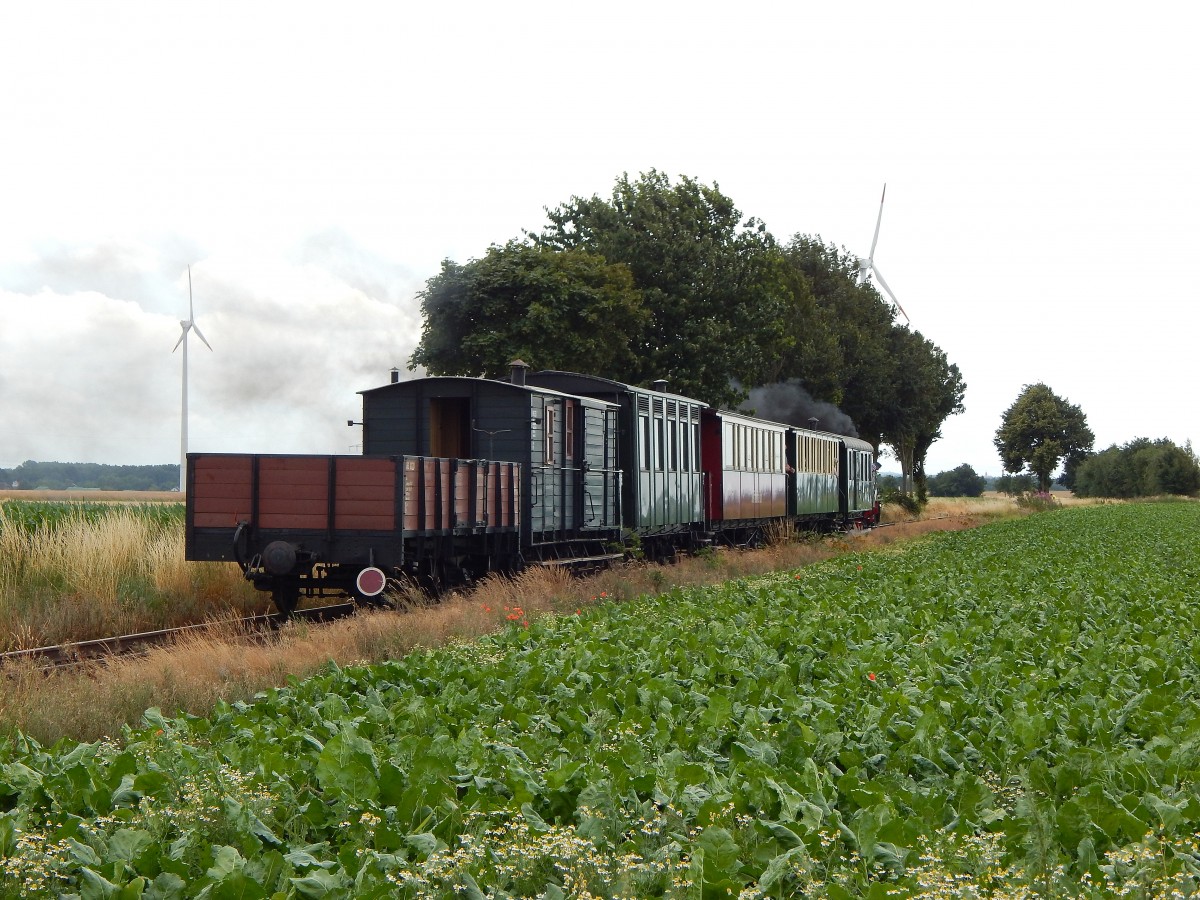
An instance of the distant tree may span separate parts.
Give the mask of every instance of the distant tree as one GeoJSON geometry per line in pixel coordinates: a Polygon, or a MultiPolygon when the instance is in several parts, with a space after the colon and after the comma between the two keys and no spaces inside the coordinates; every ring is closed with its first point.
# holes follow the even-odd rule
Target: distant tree
{"type": "Polygon", "coordinates": [[[982,495],[986,485],[986,479],[976,473],[974,468],[965,463],[954,469],[940,473],[928,479],[928,486],[929,492],[932,496],[955,497],[978,497],[982,495]]]}
{"type": "Polygon", "coordinates": [[[439,274],[429,279],[421,296],[424,325],[421,339],[409,362],[410,369],[422,365],[432,375],[503,375],[513,359],[520,358],[536,368],[563,368],[616,378],[624,377],[638,362],[635,350],[649,321],[628,267],[583,250],[556,251],[514,241],[502,246],[493,246],[482,259],[462,265],[446,260],[439,274]]]}
{"type": "Polygon", "coordinates": [[[1057,396],[1047,385],[1040,383],[1026,386],[1012,406],[1003,414],[1001,426],[996,433],[994,444],[999,452],[1005,471],[1016,474],[1027,469],[1036,477],[1039,491],[1049,492],[1050,478],[1061,460],[1084,457],[1092,448],[1094,437],[1080,408],[1057,396]]]}
{"type": "Polygon", "coordinates": [[[1166,438],[1156,441],[1140,438],[1119,447],[1115,445],[1086,459],[1078,468],[1074,490],[1077,496],[1092,497],[1131,498],[1171,494],[1192,495],[1200,491],[1200,465],[1189,444],[1182,449],[1166,438]]]}
{"type": "Polygon", "coordinates": [[[1057,480],[1058,483],[1068,490],[1074,490],[1078,472],[1083,463],[1093,455],[1091,450],[1069,456],[1065,459],[1062,472],[1057,480]]]}
{"type": "Polygon", "coordinates": [[[1156,493],[1193,496],[1200,492],[1200,464],[1189,440],[1182,449],[1165,438],[1155,444],[1160,450],[1158,461],[1156,493]]]}
{"type": "Polygon", "coordinates": [[[995,480],[995,490],[1008,496],[1016,496],[1034,491],[1036,487],[1036,483],[1032,475],[1024,474],[1011,475],[1007,474],[999,477],[995,480]]]}
{"type": "Polygon", "coordinates": [[[880,475],[877,479],[877,487],[879,491],[891,491],[896,492],[900,490],[901,486],[901,481],[896,475],[880,475]]]}
{"type": "Polygon", "coordinates": [[[73,489],[163,491],[179,486],[179,468],[177,464],[122,466],[86,463],[41,462],[28,460],[11,470],[0,486],[10,486],[13,481],[19,482],[22,489],[68,490],[73,489]]]}
{"type": "Polygon", "coordinates": [[[910,331],[905,325],[892,328],[889,344],[890,352],[887,358],[889,411],[883,421],[883,439],[895,452],[901,463],[906,490],[915,489],[920,497],[925,491],[924,462],[929,448],[941,435],[941,426],[947,417],[962,411],[966,386],[957,366],[948,362],[946,354],[916,331],[910,331]]]}

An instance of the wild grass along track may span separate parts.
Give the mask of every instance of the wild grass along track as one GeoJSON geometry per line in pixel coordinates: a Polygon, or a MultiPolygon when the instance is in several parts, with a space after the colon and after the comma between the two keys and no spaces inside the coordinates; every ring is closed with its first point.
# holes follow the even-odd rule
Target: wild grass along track
{"type": "MultiPolygon", "coordinates": [[[[286,619],[279,612],[240,619],[196,624],[161,630],[0,653],[0,669],[10,663],[33,660],[47,670],[73,666],[108,657],[134,655],[145,652],[151,648],[171,643],[181,637],[218,630],[242,632],[251,637],[264,634],[279,627],[286,619]]],[[[290,618],[311,622],[329,622],[351,615],[357,610],[353,603],[343,603],[293,611],[290,618]]]]}

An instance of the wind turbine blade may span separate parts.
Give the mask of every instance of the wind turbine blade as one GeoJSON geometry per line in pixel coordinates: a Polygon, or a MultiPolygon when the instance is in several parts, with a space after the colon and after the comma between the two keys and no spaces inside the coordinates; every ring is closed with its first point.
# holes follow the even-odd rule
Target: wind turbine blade
{"type": "Polygon", "coordinates": [[[188,273],[189,291],[189,321],[194,321],[194,314],[192,296],[192,284],[190,268],[190,263],[187,268],[188,273]]]}
{"type": "Polygon", "coordinates": [[[872,270],[879,284],[891,299],[894,304],[907,321],[911,324],[911,320],[887,284],[877,267],[872,264],[872,270]]]}
{"type": "Polygon", "coordinates": [[[194,330],[197,336],[204,344],[206,346],[212,351],[211,345],[209,345],[208,341],[205,339],[198,326],[194,322],[190,324],[193,331],[194,330]]]}
{"type": "Polygon", "coordinates": [[[175,352],[184,341],[186,337],[187,333],[187,328],[186,326],[182,328],[181,335],[175,346],[173,348],[172,352],[175,352]]]}
{"type": "Polygon", "coordinates": [[[886,182],[883,187],[883,193],[881,197],[880,207],[875,231],[868,258],[869,261],[873,262],[874,251],[879,237],[883,208],[884,201],[886,194],[886,182]]]}

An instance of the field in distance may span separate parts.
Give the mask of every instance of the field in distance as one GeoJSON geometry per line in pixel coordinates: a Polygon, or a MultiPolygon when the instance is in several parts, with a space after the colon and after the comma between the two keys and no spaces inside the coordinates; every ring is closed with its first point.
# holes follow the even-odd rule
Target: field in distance
{"type": "Polygon", "coordinates": [[[177,491],[105,491],[104,490],[0,490],[0,501],[11,500],[38,501],[75,501],[144,503],[151,502],[184,502],[185,495],[177,491]]]}

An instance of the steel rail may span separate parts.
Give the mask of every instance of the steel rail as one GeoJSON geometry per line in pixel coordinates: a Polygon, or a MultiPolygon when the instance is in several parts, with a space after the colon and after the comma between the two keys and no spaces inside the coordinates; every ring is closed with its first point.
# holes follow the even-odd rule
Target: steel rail
{"type": "Polygon", "coordinates": [[[144,653],[153,647],[165,645],[182,636],[235,628],[250,636],[268,629],[276,629],[289,620],[320,622],[332,621],[352,615],[357,609],[354,603],[344,603],[293,611],[288,618],[278,612],[237,619],[202,623],[161,630],[12,651],[0,654],[0,669],[9,664],[30,661],[38,663],[42,668],[49,669],[80,665],[88,661],[144,653]]]}

